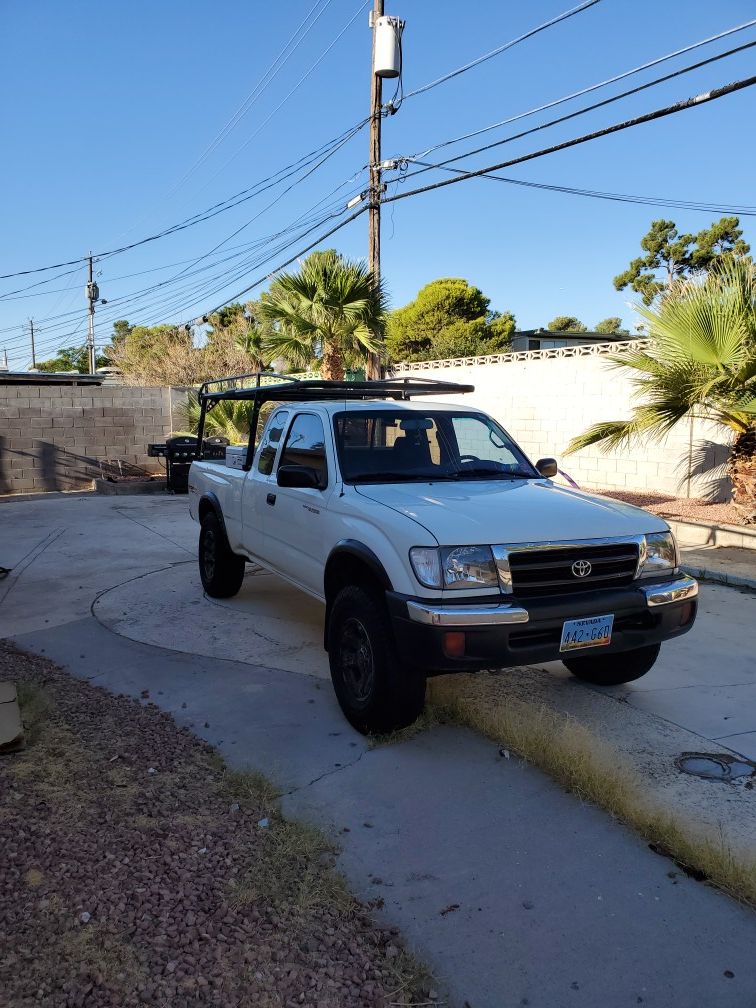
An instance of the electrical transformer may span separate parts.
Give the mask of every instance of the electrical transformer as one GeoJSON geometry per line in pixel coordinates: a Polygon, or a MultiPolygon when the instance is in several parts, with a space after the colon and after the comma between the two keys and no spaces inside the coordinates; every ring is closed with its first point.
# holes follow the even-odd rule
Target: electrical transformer
{"type": "Polygon", "coordinates": [[[375,21],[374,73],[381,78],[397,78],[401,72],[402,57],[401,50],[401,36],[405,23],[395,16],[382,16],[375,21]]]}

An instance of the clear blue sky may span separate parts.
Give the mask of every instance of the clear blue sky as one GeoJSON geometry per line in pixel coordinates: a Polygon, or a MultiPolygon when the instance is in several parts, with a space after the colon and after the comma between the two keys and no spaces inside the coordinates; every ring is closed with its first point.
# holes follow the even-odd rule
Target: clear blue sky
{"type": "MultiPolygon", "coordinates": [[[[246,188],[350,127],[368,113],[370,35],[365,8],[320,63],[265,125],[265,120],[360,8],[358,0],[332,0],[300,46],[250,109],[198,166],[192,167],[271,64],[314,2],[295,0],[274,4],[185,0],[37,1],[7,0],[2,6],[4,155],[0,163],[3,214],[0,269],[3,274],[69,259],[141,238],[246,188]]],[[[672,217],[683,230],[698,231],[720,215],[614,203],[475,180],[387,207],[384,216],[383,269],[393,305],[405,304],[429,279],[461,275],[484,290],[495,308],[513,310],[522,329],[545,324],[556,314],[575,314],[590,326],[609,314],[633,321],[628,295],[615,293],[611,278],[626,266],[653,217],[672,217]]],[[[547,102],[755,16],[751,1],[602,0],[598,5],[438,88],[409,100],[384,126],[384,156],[409,154],[547,102]]],[[[709,105],[511,169],[514,178],[584,188],[754,207],[756,88],[709,105]]],[[[385,9],[406,19],[404,88],[408,92],[565,10],[570,0],[537,0],[526,5],[487,0],[464,5],[443,0],[390,0],[385,9]]],[[[280,193],[278,187],[206,223],[98,264],[102,297],[114,300],[173,276],[183,264],[120,280],[114,278],[201,257],[280,193]]],[[[469,168],[493,163],[755,73],[754,49],[465,163],[469,168]]],[[[43,274],[0,281],[0,329],[22,325],[31,314],[38,321],[40,359],[62,345],[84,341],[84,269],[27,292],[36,296],[9,301],[9,292],[53,275],[43,274]]],[[[246,281],[226,272],[238,259],[161,290],[100,309],[97,342],[106,342],[110,318],[126,317],[133,322],[186,321],[234,294],[246,281]]],[[[281,230],[365,166],[368,135],[363,131],[320,169],[223,247],[230,249],[281,230]]],[[[365,215],[327,242],[352,256],[365,255],[367,223],[365,215]]],[[[752,29],[633,79],[637,82],[756,37],[752,29]]],[[[29,363],[21,328],[0,334],[16,367],[29,363]]],[[[746,238],[756,246],[754,218],[743,217],[746,238]]],[[[247,269],[247,283],[285,257],[283,253],[261,269],[247,269]]],[[[365,182],[360,174],[336,195],[348,194],[365,182]]],[[[486,135],[491,140],[506,136],[511,127],[486,135]]]]}

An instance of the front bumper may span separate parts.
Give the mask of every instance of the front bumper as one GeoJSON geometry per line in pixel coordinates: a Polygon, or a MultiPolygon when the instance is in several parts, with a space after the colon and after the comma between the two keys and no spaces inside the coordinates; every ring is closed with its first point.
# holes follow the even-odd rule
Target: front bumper
{"type": "Polygon", "coordinates": [[[403,660],[431,674],[495,667],[505,667],[560,659],[559,647],[564,620],[614,613],[615,617],[611,643],[600,648],[602,653],[616,653],[662,642],[687,632],[692,626],[696,616],[698,583],[686,574],[669,580],[650,584],[639,582],[625,588],[582,593],[578,595],[505,602],[500,599],[480,604],[460,605],[430,604],[426,601],[389,592],[387,596],[397,647],[403,660]],[[452,631],[464,632],[464,655],[451,657],[447,652],[446,634],[452,631]]]}

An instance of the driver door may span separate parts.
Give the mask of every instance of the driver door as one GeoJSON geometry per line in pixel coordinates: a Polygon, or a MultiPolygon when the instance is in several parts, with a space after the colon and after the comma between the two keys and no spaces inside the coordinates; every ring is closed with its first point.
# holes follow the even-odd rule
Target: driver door
{"type": "Polygon", "coordinates": [[[323,571],[327,546],[324,540],[325,513],[335,478],[333,465],[328,462],[330,452],[326,446],[326,430],[323,417],[313,412],[300,412],[295,415],[289,427],[276,467],[276,471],[283,465],[305,466],[316,471],[319,477],[320,489],[271,486],[265,498],[264,535],[272,563],[281,574],[319,597],[323,597],[323,571]]]}

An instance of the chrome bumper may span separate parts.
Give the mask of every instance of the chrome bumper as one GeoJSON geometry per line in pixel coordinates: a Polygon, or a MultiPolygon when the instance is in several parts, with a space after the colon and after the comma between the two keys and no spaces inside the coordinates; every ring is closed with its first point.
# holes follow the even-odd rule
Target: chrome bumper
{"type": "MultiPolygon", "coordinates": [[[[455,606],[433,605],[408,600],[406,604],[409,617],[412,621],[427,625],[444,627],[495,626],[527,623],[529,619],[529,612],[522,607],[510,604],[504,604],[477,606],[455,606]]],[[[671,581],[645,585],[636,583],[632,587],[637,589],[644,595],[647,607],[652,608],[695,598],[698,594],[698,583],[689,575],[683,575],[671,581]]]]}
{"type": "Polygon", "coordinates": [[[688,575],[682,575],[674,580],[650,585],[639,585],[640,589],[645,596],[648,607],[652,608],[695,598],[698,594],[698,582],[688,575]]]}
{"type": "Polygon", "coordinates": [[[488,626],[524,623],[528,622],[529,615],[526,609],[510,605],[464,606],[434,606],[407,600],[407,608],[410,619],[416,622],[437,626],[461,627],[466,626],[488,626]]]}

